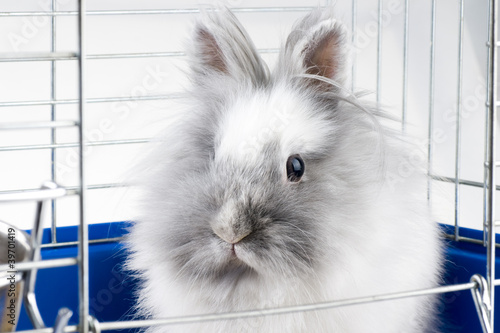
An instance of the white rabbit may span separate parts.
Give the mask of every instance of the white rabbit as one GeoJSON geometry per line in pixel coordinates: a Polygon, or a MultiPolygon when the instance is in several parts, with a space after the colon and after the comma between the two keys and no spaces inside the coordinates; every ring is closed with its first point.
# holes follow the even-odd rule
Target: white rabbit
{"type": "MultiPolygon", "coordinates": [[[[139,184],[143,192],[141,213],[131,230],[127,244],[130,253],[127,265],[142,279],[138,293],[138,309],[143,316],[155,318],[246,310],[305,304],[433,287],[440,282],[442,252],[438,226],[432,220],[425,199],[426,177],[415,149],[401,136],[382,125],[388,118],[381,112],[347,91],[349,56],[347,29],[326,10],[316,9],[296,24],[282,49],[275,70],[269,72],[241,25],[230,10],[204,12],[195,27],[190,58],[192,88],[185,94],[186,114],[178,123],[168,129],[147,160],[139,184]]],[[[434,331],[435,297],[424,296],[317,311],[243,319],[149,328],[147,332],[413,332],[434,331]]]]}

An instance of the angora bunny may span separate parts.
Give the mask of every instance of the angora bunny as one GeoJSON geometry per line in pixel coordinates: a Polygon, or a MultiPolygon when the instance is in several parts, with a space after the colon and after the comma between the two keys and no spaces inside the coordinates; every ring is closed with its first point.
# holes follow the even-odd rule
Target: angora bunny
{"type": "MultiPolygon", "coordinates": [[[[138,309],[146,317],[155,318],[249,310],[306,304],[433,287],[440,282],[441,244],[438,227],[432,220],[425,200],[426,180],[424,162],[403,137],[384,127],[387,117],[344,88],[349,81],[349,48],[346,28],[327,10],[314,10],[295,25],[280,53],[273,71],[268,70],[242,26],[228,9],[204,12],[196,24],[189,54],[192,86],[185,97],[186,111],[181,120],[167,130],[147,160],[139,184],[142,190],[142,212],[132,227],[127,244],[129,251],[128,267],[142,279],[138,293],[138,309]]],[[[433,331],[435,297],[425,296],[321,310],[248,319],[226,320],[182,325],[150,327],[147,332],[398,332],[416,332],[433,331]]]]}

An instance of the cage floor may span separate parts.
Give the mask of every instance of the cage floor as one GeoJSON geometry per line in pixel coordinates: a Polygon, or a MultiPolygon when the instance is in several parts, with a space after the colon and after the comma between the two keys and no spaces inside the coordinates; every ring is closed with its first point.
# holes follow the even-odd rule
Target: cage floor
{"type": "MultiPolygon", "coordinates": [[[[123,247],[120,243],[114,242],[90,244],[89,272],[90,290],[90,314],[94,316],[100,321],[108,321],[127,320],[133,318],[133,292],[136,282],[127,275],[122,266],[125,255],[123,247]]],[[[67,307],[74,311],[69,324],[78,324],[78,274],[76,266],[42,269],[37,276],[36,294],[41,313],[47,325],[53,326],[58,310],[62,307],[67,307]]],[[[447,241],[447,252],[446,279],[445,284],[453,284],[469,282],[471,275],[478,273],[484,275],[486,264],[486,250],[483,246],[470,243],[447,241]]],[[[469,290],[440,295],[441,301],[438,309],[444,326],[440,331],[447,332],[465,332],[470,333],[481,332],[481,328],[470,291],[469,290]]],[[[126,234],[127,223],[123,222],[90,225],[89,239],[95,239],[119,237],[126,234]]],[[[42,250],[43,259],[51,259],[73,257],[77,255],[76,245],[58,248],[47,248],[42,250]]],[[[77,227],[58,228],[58,241],[75,241],[77,237],[77,227]]],[[[23,308],[19,319],[18,330],[24,330],[33,328],[23,308]]],[[[481,232],[465,229],[460,233],[479,240],[482,236],[481,232]]],[[[44,242],[50,242],[50,229],[45,229],[44,234],[44,242]]],[[[500,270],[500,260],[497,252],[496,267],[500,270]]],[[[496,311],[495,322],[500,322],[500,313],[496,311]]]]}

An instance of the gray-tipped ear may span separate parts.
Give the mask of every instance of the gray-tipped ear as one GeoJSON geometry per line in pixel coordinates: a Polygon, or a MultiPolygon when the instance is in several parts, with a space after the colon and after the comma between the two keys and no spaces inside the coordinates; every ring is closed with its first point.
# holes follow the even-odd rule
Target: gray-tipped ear
{"type": "Polygon", "coordinates": [[[198,72],[203,73],[214,71],[227,74],[228,72],[227,62],[217,41],[213,35],[203,25],[199,25],[196,27],[195,38],[196,51],[195,57],[197,62],[198,72]]]}
{"type": "Polygon", "coordinates": [[[250,80],[256,87],[268,81],[268,71],[266,66],[257,52],[255,47],[246,32],[237,19],[227,8],[219,8],[216,10],[208,10],[204,11],[196,25],[194,35],[194,43],[191,49],[191,67],[198,79],[212,75],[227,75],[241,81],[250,80]]]}
{"type": "MultiPolygon", "coordinates": [[[[287,73],[292,75],[303,74],[313,75],[335,81],[336,84],[342,86],[346,84],[347,78],[347,70],[349,63],[348,55],[349,49],[347,42],[348,35],[347,30],[343,24],[332,18],[331,11],[326,11],[318,9],[313,11],[295,25],[286,42],[278,67],[279,72],[287,73]]],[[[334,87],[321,80],[308,79],[308,84],[313,85],[318,85],[322,88],[334,87]]]]}

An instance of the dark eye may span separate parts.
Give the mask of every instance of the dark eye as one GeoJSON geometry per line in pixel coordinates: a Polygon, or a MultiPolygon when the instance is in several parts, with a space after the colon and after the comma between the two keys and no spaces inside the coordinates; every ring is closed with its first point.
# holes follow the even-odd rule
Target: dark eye
{"type": "Polygon", "coordinates": [[[292,182],[298,182],[301,178],[304,173],[305,167],[304,162],[300,156],[300,155],[296,154],[289,157],[286,164],[287,176],[288,180],[292,182]]]}

